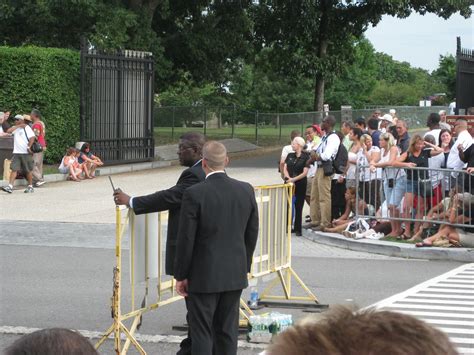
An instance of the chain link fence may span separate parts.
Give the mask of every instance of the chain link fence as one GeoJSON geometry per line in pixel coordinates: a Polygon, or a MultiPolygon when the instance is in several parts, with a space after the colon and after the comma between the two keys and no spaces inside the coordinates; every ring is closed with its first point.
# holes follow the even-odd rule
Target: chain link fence
{"type": "MultiPolygon", "coordinates": [[[[314,123],[320,124],[325,115],[333,115],[336,119],[339,127],[342,121],[354,120],[360,117],[370,118],[375,109],[353,110],[346,110],[323,112],[272,113],[247,110],[234,106],[154,106],[154,133],[156,145],[176,143],[181,135],[186,132],[192,130],[201,132],[211,139],[239,138],[261,146],[271,146],[280,144],[288,141],[292,130],[304,131],[305,127],[314,123]]],[[[447,107],[436,106],[428,107],[401,106],[397,107],[382,107],[378,108],[383,114],[388,113],[390,109],[395,109],[397,117],[406,120],[410,129],[426,128],[426,120],[429,114],[443,109],[447,111],[447,107]]]]}

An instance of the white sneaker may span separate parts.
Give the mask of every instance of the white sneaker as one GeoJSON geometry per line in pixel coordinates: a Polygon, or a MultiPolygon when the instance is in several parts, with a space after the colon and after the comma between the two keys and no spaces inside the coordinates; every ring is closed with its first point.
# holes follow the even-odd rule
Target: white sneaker
{"type": "Polygon", "coordinates": [[[24,191],[24,193],[33,193],[34,191],[33,187],[32,186],[28,186],[24,191]]]}
{"type": "Polygon", "coordinates": [[[358,240],[361,239],[365,238],[365,237],[364,233],[358,233],[356,232],[354,236],[354,239],[358,240]]]}
{"type": "Polygon", "coordinates": [[[45,184],[47,182],[45,181],[39,181],[35,183],[34,186],[35,187],[39,187],[45,184]]]}

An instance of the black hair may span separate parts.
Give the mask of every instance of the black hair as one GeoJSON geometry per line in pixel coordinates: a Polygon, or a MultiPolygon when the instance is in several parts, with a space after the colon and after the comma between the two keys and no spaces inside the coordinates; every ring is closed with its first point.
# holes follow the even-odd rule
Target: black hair
{"type": "Polygon", "coordinates": [[[196,152],[201,153],[203,147],[206,142],[206,138],[202,133],[198,132],[187,132],[180,136],[180,140],[185,141],[186,141],[187,145],[188,145],[196,151],[196,152]]]}
{"type": "Polygon", "coordinates": [[[377,118],[370,118],[368,121],[368,127],[373,130],[377,130],[378,128],[378,122],[379,122],[377,118]]]}
{"type": "Polygon", "coordinates": [[[305,128],[307,129],[310,128],[314,131],[312,132],[316,132],[316,130],[313,125],[309,125],[305,128]]]}
{"type": "Polygon", "coordinates": [[[392,125],[387,128],[389,133],[391,133],[396,140],[399,138],[398,135],[397,128],[396,130],[396,125],[392,125]]]}
{"type": "Polygon", "coordinates": [[[364,129],[366,126],[366,122],[364,117],[362,116],[360,117],[355,120],[355,124],[362,125],[363,125],[364,129]]]}
{"type": "Polygon", "coordinates": [[[437,113],[431,113],[428,117],[427,122],[427,126],[431,129],[435,128],[435,127],[439,126],[440,121],[441,119],[439,114],[437,113]]]}
{"type": "Polygon", "coordinates": [[[357,136],[358,140],[359,139],[362,137],[363,133],[361,129],[357,127],[355,127],[351,129],[353,133],[354,136],[357,136]]]}

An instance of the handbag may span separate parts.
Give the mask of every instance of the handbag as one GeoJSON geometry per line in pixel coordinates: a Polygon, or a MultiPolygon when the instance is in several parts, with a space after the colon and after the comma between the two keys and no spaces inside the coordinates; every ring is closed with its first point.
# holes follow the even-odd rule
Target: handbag
{"type": "Polygon", "coordinates": [[[418,182],[419,192],[419,196],[424,197],[432,197],[434,193],[434,189],[433,184],[431,179],[420,179],[418,182]]]}
{"type": "Polygon", "coordinates": [[[332,160],[328,160],[330,161],[321,161],[321,165],[323,169],[324,175],[325,176],[332,176],[334,173],[334,169],[333,165],[332,160]]]}
{"type": "MultiPolygon", "coordinates": [[[[36,137],[35,136],[35,141],[33,143],[30,148],[33,153],[39,153],[43,151],[43,147],[41,145],[38,141],[36,137]]],[[[25,135],[26,136],[28,143],[29,141],[29,140],[28,136],[26,132],[26,130],[24,127],[25,135]]]]}

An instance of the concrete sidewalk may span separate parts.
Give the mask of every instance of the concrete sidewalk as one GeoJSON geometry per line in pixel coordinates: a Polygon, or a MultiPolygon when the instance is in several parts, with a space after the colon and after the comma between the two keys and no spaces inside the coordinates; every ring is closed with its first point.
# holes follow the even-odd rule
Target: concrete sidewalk
{"type": "MultiPolygon", "coordinates": [[[[178,144],[159,146],[155,147],[155,160],[150,162],[143,162],[118,165],[104,166],[96,170],[96,176],[103,176],[134,172],[167,167],[178,164],[177,154],[178,148],[178,144]]],[[[255,145],[240,139],[228,139],[220,140],[227,148],[229,156],[234,158],[250,156],[255,156],[267,153],[272,151],[282,149],[273,147],[269,148],[261,148],[255,145]]],[[[44,176],[44,180],[48,183],[66,181],[66,174],[49,174],[44,176]]],[[[13,186],[26,186],[27,183],[25,179],[17,179],[13,186]]],[[[0,187],[7,186],[9,181],[0,179],[0,187]]]]}
{"type": "Polygon", "coordinates": [[[452,248],[426,247],[418,248],[413,244],[366,239],[361,239],[357,240],[345,237],[339,234],[333,233],[314,232],[310,229],[303,229],[303,236],[308,239],[317,243],[361,252],[365,252],[395,257],[419,259],[438,260],[446,260],[464,262],[474,262],[474,248],[452,248]]]}

